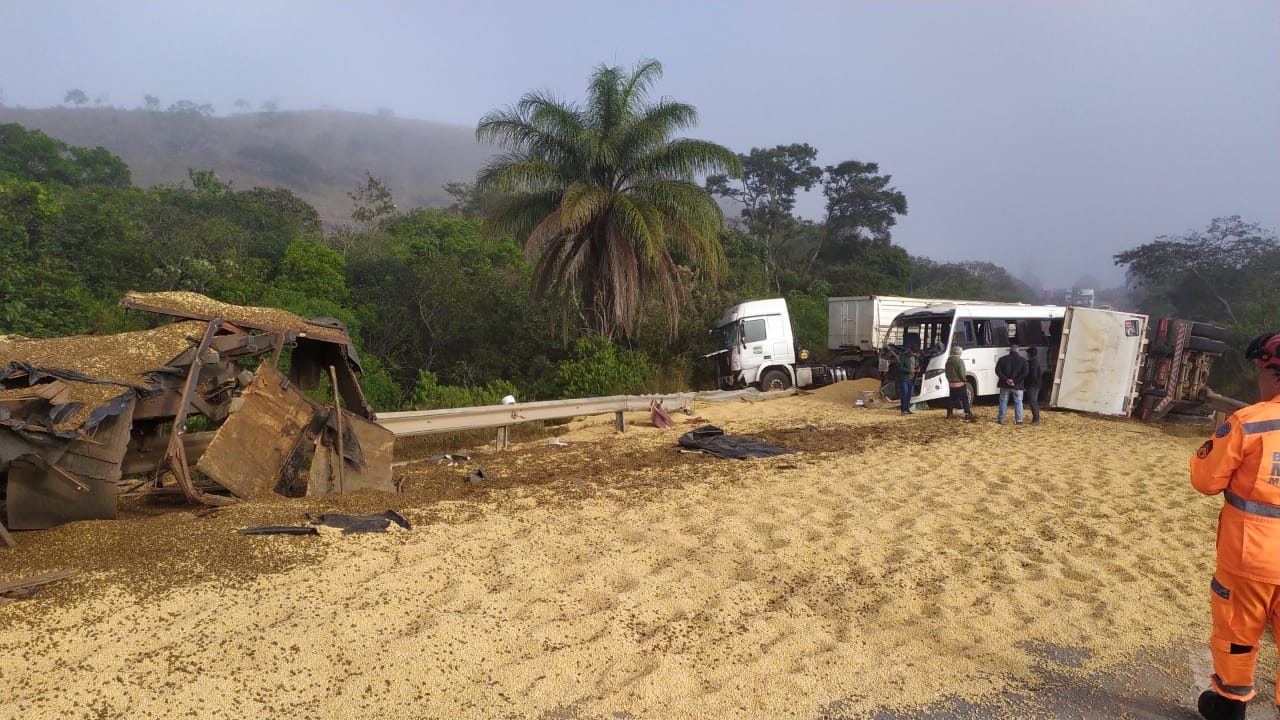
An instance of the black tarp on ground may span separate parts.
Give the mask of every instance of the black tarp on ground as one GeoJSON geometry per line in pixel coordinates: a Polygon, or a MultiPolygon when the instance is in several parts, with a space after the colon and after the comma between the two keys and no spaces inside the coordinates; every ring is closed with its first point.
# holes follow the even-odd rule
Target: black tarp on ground
{"type": "Polygon", "coordinates": [[[313,524],[337,528],[341,528],[344,534],[359,532],[383,532],[387,530],[392,522],[407,530],[412,528],[406,519],[395,511],[389,509],[383,513],[368,515],[324,514],[317,516],[307,516],[313,524]]]}
{"type": "Polygon", "coordinates": [[[736,459],[744,459],[750,457],[769,457],[797,452],[798,451],[751,440],[733,438],[724,434],[721,428],[711,425],[706,425],[684,434],[678,440],[680,446],[692,450],[697,450],[723,458],[736,459]]]}
{"type": "Polygon", "coordinates": [[[304,526],[262,526],[251,528],[239,529],[238,533],[249,535],[282,534],[296,535],[309,534],[318,534],[317,526],[341,528],[344,534],[363,532],[385,532],[393,522],[406,530],[411,529],[409,522],[397,512],[390,509],[382,513],[367,515],[325,514],[314,516],[307,513],[307,519],[313,524],[304,526]]]}

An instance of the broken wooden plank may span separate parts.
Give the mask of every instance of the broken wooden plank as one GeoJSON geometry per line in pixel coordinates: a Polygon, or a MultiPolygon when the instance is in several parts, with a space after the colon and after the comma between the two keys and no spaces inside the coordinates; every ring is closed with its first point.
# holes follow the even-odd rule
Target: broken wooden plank
{"type": "Polygon", "coordinates": [[[66,569],[37,574],[14,580],[0,581],[0,593],[40,586],[75,575],[80,571],[74,569],[66,569]]]}

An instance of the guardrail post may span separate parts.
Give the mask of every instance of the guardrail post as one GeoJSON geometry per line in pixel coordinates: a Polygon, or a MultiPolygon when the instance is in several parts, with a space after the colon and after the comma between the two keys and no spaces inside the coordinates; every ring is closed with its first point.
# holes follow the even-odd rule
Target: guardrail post
{"type": "Polygon", "coordinates": [[[617,411],[615,414],[615,427],[618,432],[625,432],[625,424],[624,413],[621,411],[617,411]]]}
{"type": "Polygon", "coordinates": [[[510,425],[505,425],[497,428],[497,435],[495,443],[498,449],[501,450],[506,449],[509,445],[510,425]]]}

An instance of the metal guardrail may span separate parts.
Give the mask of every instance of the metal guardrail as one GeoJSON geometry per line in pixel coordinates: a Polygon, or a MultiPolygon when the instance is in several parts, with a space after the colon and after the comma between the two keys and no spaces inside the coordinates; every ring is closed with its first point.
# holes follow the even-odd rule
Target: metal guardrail
{"type": "Polygon", "coordinates": [[[499,405],[417,411],[378,413],[375,422],[394,433],[396,438],[488,428],[499,428],[530,421],[560,419],[568,417],[614,413],[618,430],[625,430],[623,412],[648,411],[655,400],[666,410],[688,410],[696,392],[663,395],[614,396],[580,399],[571,399],[499,405]]]}

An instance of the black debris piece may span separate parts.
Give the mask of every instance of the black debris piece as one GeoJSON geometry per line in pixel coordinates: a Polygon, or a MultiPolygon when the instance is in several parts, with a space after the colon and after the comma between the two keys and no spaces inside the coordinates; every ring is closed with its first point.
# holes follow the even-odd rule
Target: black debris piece
{"type": "Polygon", "coordinates": [[[684,434],[677,440],[681,447],[714,455],[721,458],[740,459],[751,457],[769,457],[797,452],[796,450],[784,448],[752,440],[738,439],[726,436],[721,428],[709,424],[684,434]]]}
{"type": "Polygon", "coordinates": [[[258,527],[238,529],[238,534],[253,535],[283,534],[292,535],[313,535],[318,534],[318,530],[312,526],[260,526],[258,527]]]}
{"type": "Polygon", "coordinates": [[[470,474],[467,479],[473,482],[477,482],[487,480],[488,476],[482,468],[479,468],[470,474]]]}
{"type": "Polygon", "coordinates": [[[341,528],[344,534],[360,532],[385,532],[392,522],[407,530],[412,528],[409,523],[403,516],[393,510],[388,510],[383,513],[370,515],[325,514],[313,517],[308,514],[308,519],[314,524],[330,527],[341,528]]]}

